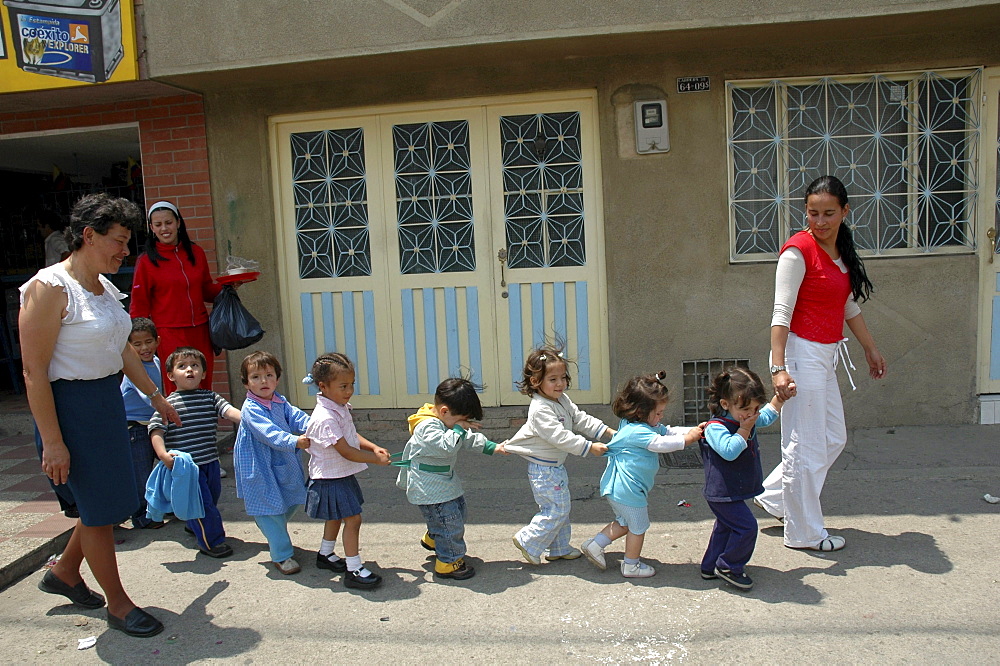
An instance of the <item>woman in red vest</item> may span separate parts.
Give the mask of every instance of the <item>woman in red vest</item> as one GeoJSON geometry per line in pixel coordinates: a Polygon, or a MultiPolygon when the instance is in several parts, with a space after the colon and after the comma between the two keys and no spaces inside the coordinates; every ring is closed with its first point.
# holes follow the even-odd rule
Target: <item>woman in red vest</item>
{"type": "MultiPolygon", "coordinates": [[[[204,251],[190,240],[184,221],[176,206],[166,201],[160,201],[149,207],[148,222],[151,233],[147,237],[144,254],[137,261],[132,285],[130,308],[130,316],[151,318],[156,325],[160,340],[158,350],[159,357],[164,359],[178,347],[189,346],[200,350],[208,361],[201,387],[211,390],[214,361],[214,352],[210,340],[206,302],[213,302],[223,287],[213,282],[204,251]]],[[[164,363],[163,381],[164,393],[168,394],[176,388],[166,375],[166,367],[164,363]]]]}
{"type": "Polygon", "coordinates": [[[790,548],[826,551],[840,550],[847,543],[843,537],[829,534],[825,528],[820,499],[827,472],[843,449],[847,439],[842,400],[835,372],[839,360],[846,358],[845,321],[864,350],[871,378],[884,378],[887,367],[862,316],[858,302],[867,300],[872,287],[845,221],[850,211],[846,189],[841,181],[832,176],[822,176],[807,187],[805,198],[808,228],[793,235],[781,249],[776,272],[775,300],[771,331],[771,375],[778,398],[786,401],[781,413],[782,461],[764,481],[765,492],[754,500],[757,505],[784,522],[784,545],[790,548]]]}

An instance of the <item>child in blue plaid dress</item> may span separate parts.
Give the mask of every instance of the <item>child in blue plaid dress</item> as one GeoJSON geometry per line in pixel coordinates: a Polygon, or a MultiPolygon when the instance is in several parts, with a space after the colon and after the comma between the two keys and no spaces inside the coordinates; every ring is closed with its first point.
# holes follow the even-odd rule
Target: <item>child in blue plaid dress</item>
{"type": "Polygon", "coordinates": [[[303,471],[299,459],[298,450],[308,448],[311,441],[304,435],[309,417],[306,413],[289,403],[275,390],[282,371],[278,358],[268,352],[256,351],[244,358],[241,367],[241,378],[247,392],[234,450],[234,461],[237,495],[244,500],[247,514],[252,516],[268,542],[272,562],[281,573],[288,575],[300,572],[300,566],[293,557],[293,548],[287,529],[287,521],[305,501],[306,493],[303,471]]]}

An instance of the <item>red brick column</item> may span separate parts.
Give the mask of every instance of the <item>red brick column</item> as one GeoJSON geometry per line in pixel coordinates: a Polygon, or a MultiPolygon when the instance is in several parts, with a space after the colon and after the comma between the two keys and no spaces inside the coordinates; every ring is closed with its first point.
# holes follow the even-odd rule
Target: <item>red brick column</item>
{"type": "MultiPolygon", "coordinates": [[[[171,97],[122,101],[114,103],[17,113],[0,114],[0,134],[10,134],[79,128],[98,128],[104,125],[137,123],[139,130],[144,192],[147,205],[164,198],[176,204],[183,214],[190,237],[205,250],[213,276],[218,274],[218,267],[212,206],[204,112],[202,100],[198,95],[185,94],[171,97]]],[[[226,353],[216,359],[213,387],[219,393],[229,396],[226,353]]]]}

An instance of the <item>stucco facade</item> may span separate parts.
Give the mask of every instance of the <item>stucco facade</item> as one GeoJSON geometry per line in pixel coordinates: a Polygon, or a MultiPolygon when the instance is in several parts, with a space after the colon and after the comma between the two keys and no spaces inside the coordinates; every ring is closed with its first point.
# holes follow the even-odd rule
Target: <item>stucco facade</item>
{"type": "MultiPolygon", "coordinates": [[[[1000,4],[967,2],[797,3],[678,2],[590,3],[548,3],[375,1],[344,3],[205,3],[145,0],[143,8],[150,78],[196,91],[204,96],[217,245],[262,262],[262,278],[240,295],[268,331],[267,348],[286,354],[289,343],[277,252],[269,119],[281,115],[565,90],[596,90],[602,180],[610,381],[613,387],[632,374],[666,369],[679,385],[682,361],[707,358],[748,358],[757,371],[766,370],[775,263],[730,262],[725,81],[729,80],[1000,66],[1000,4]],[[632,101],[655,98],[667,100],[671,146],[666,154],[638,155],[633,139],[632,101]],[[676,78],[710,76],[710,91],[678,94],[676,78]]],[[[877,291],[862,310],[890,366],[883,382],[867,380],[861,348],[854,342],[856,393],[842,380],[849,426],[974,422],[977,417],[977,360],[980,258],[975,250],[950,254],[872,258],[866,264],[877,291]]],[[[668,407],[667,422],[680,422],[680,400],[668,407]]],[[[238,363],[229,372],[238,387],[238,363]]]]}

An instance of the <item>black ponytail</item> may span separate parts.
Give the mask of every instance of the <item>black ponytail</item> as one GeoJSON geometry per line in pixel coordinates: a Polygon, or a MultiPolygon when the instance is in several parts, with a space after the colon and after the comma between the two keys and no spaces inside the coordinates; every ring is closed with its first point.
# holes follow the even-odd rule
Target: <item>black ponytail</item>
{"type": "MultiPolygon", "coordinates": [[[[836,241],[836,246],[842,260],[848,270],[853,298],[859,303],[868,300],[873,289],[873,285],[868,276],[853,240],[853,234],[847,224],[841,223],[836,241]]],[[[804,197],[807,204],[809,196],[823,193],[833,195],[838,201],[842,209],[848,205],[848,197],[845,185],[837,177],[826,175],[815,180],[807,187],[804,197]]]]}

